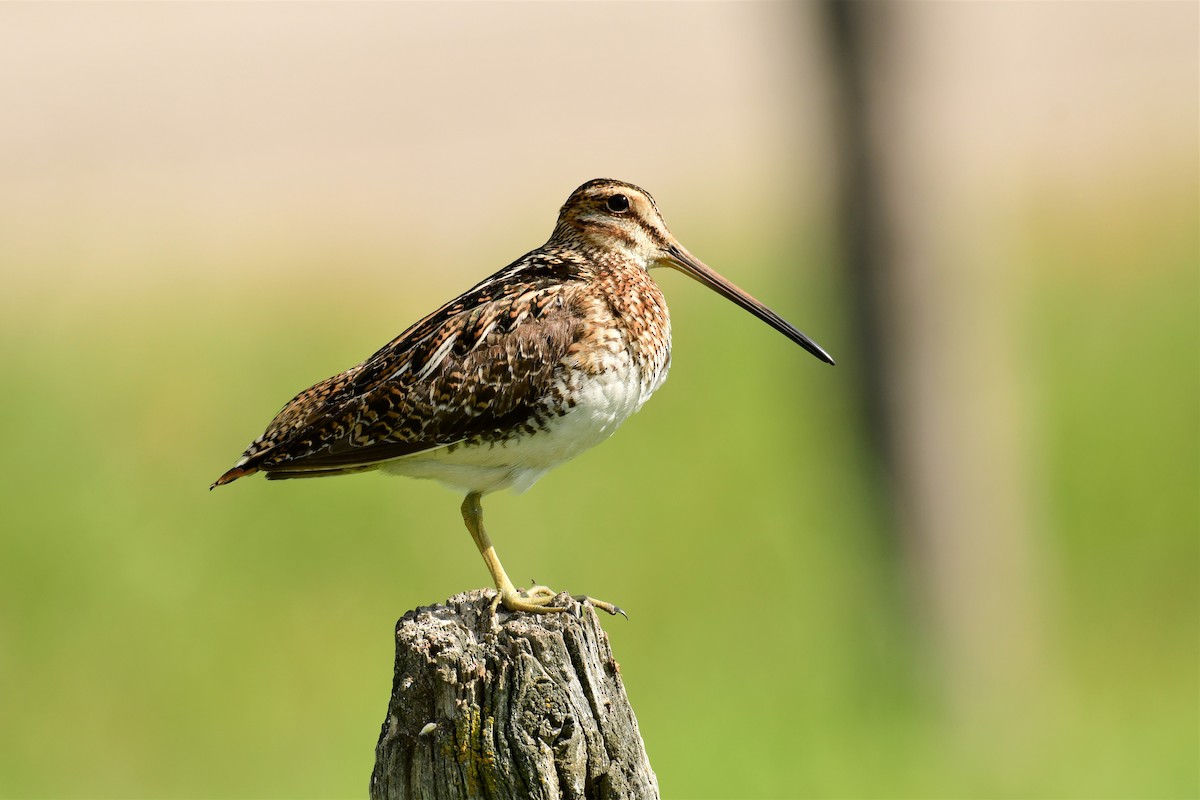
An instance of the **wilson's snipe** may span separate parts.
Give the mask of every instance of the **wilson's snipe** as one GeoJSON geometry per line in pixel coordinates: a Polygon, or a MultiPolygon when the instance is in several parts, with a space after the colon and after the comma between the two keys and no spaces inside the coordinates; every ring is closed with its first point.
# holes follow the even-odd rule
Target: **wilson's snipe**
{"type": "MultiPolygon", "coordinates": [[[[538,612],[562,610],[548,605],[555,592],[541,585],[519,591],[506,575],[482,523],[481,495],[501,489],[526,490],[547,471],[606,439],[663,384],[670,364],[670,322],[666,302],[648,270],[662,265],[678,269],[757,316],[820,359],[833,365],[833,359],[812,340],[691,255],[669,232],[650,194],[631,184],[604,179],[587,182],[568,197],[549,240],[415,324],[362,363],[305,390],[290,401],[214,487],[262,470],[268,479],[327,476],[375,469],[406,476],[435,479],[466,494],[461,513],[508,610],[538,612]]],[[[612,614],[620,610],[608,603],[595,603],[612,614]]]]}

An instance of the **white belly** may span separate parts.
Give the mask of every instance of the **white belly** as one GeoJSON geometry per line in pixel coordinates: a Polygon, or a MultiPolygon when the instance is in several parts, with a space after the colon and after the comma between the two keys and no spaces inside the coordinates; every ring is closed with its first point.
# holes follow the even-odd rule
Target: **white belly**
{"type": "Polygon", "coordinates": [[[610,369],[590,378],[577,371],[570,378],[576,386],[559,386],[576,403],[561,416],[551,415],[537,432],[512,437],[503,441],[450,446],[387,462],[381,468],[384,472],[411,477],[432,479],[461,492],[488,492],[509,488],[517,492],[525,491],[550,469],[571,459],[609,437],[623,421],[636,412],[665,379],[668,364],[652,365],[652,375],[626,362],[612,364],[610,369]]]}

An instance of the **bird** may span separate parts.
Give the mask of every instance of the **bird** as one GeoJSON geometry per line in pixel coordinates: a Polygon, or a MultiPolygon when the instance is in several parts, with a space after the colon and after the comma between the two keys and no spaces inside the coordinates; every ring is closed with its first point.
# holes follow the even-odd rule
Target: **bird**
{"type": "MultiPolygon", "coordinates": [[[[663,293],[649,272],[661,266],[678,270],[743,308],[825,363],[836,363],[824,349],[769,308],[698,260],[670,233],[650,193],[630,183],[597,178],[575,188],[561,208],[549,240],[419,320],[364,361],[297,394],[210,489],[262,471],[269,480],[320,477],[370,471],[434,480],[465,495],[461,516],[497,587],[492,610],[502,604],[510,612],[549,613],[565,610],[550,587],[538,585],[519,590],[508,577],[483,523],[482,496],[501,490],[525,491],[547,472],[605,440],[664,384],[671,362],[671,322],[663,293]]],[[[575,595],[612,614],[625,613],[615,604],[575,595]]]]}

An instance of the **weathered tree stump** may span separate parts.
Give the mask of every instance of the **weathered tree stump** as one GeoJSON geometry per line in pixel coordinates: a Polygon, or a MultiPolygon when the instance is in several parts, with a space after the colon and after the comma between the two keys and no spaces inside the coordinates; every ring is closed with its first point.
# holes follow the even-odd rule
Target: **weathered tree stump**
{"type": "Polygon", "coordinates": [[[492,610],[492,593],[478,590],[451,597],[445,604],[408,611],[397,623],[393,690],[377,747],[370,789],[372,798],[419,798],[423,800],[603,798],[658,798],[658,787],[607,639],[591,606],[574,604],[574,612],[540,615],[492,610]]]}

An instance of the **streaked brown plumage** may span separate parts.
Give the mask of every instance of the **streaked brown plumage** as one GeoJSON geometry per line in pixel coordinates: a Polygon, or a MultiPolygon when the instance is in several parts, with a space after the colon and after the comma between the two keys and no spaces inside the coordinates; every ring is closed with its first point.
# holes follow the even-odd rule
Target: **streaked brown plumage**
{"type": "Polygon", "coordinates": [[[542,586],[519,592],[508,579],[482,526],[481,494],[505,488],[525,489],[551,468],[603,440],[663,383],[670,362],[670,323],[664,297],[647,270],[660,265],[677,267],[760,317],[823,360],[834,363],[815,343],[690,255],[669,233],[649,193],[630,184],[601,178],[582,185],[567,199],[550,240],[416,323],[361,364],[299,393],[213,487],[262,470],[269,479],[323,476],[375,469],[436,480],[466,492],[463,517],[492,573],[503,602],[510,610],[551,611],[553,592],[542,586]]]}

